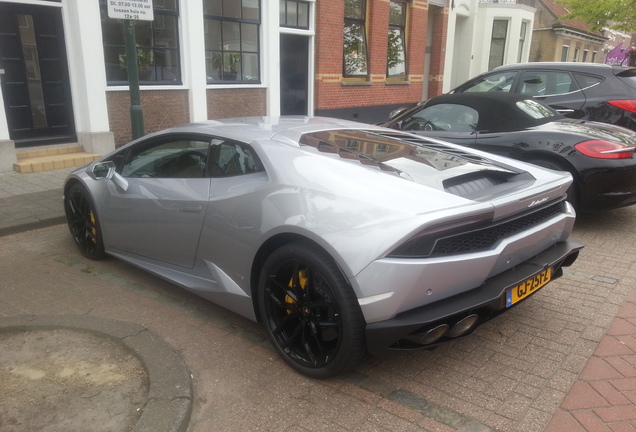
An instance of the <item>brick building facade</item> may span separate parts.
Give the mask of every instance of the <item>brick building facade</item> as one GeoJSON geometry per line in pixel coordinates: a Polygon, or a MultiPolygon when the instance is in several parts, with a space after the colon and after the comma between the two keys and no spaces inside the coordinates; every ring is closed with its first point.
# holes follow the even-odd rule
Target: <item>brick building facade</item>
{"type": "MultiPolygon", "coordinates": [[[[0,95],[0,172],[14,170],[22,153],[67,151],[64,147],[82,148],[96,158],[131,140],[130,98],[124,37],[126,26],[134,25],[145,134],[180,124],[218,118],[290,114],[326,115],[375,123],[384,120],[393,108],[442,93],[443,63],[449,0],[223,0],[154,0],[154,18],[143,22],[111,17],[107,0],[0,0],[0,23],[4,29],[0,39],[0,69],[4,70],[0,95]],[[344,45],[347,33],[364,41],[365,69],[345,73],[345,58],[354,59],[344,45]],[[39,97],[30,90],[34,85],[43,89],[39,97]],[[55,67],[47,60],[56,58],[55,67]]],[[[135,4],[150,4],[150,0],[141,0],[135,4]]]]}
{"type": "Polygon", "coordinates": [[[414,0],[409,2],[382,0],[368,0],[363,4],[366,8],[363,21],[366,36],[368,67],[365,76],[346,77],[343,54],[345,17],[345,2],[338,0],[323,0],[316,3],[316,27],[315,114],[362,121],[372,123],[383,121],[391,110],[408,102],[417,102],[427,95],[432,96],[441,94],[443,70],[443,56],[446,34],[447,12],[445,8],[431,5],[427,0],[414,0]],[[406,70],[402,77],[391,77],[387,70],[391,7],[398,3],[404,5],[406,11],[404,33],[406,70]]]}

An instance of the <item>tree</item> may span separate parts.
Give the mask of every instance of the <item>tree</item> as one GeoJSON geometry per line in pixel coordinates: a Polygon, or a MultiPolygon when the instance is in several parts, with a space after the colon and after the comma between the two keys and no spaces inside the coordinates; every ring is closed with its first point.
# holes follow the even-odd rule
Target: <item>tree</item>
{"type": "Polygon", "coordinates": [[[558,3],[566,7],[569,13],[560,18],[583,21],[591,25],[594,30],[599,30],[605,27],[616,30],[629,32],[636,31],[636,0],[559,0],[558,3]]]}

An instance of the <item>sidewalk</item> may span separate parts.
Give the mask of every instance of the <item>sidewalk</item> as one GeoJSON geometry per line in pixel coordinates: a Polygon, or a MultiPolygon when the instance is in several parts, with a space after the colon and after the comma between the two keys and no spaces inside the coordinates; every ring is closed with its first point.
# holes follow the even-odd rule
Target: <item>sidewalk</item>
{"type": "MultiPolygon", "coordinates": [[[[606,332],[598,338],[600,342],[586,360],[586,364],[549,422],[543,432],[594,432],[598,431],[617,432],[636,431],[636,290],[628,296],[606,332]]],[[[64,223],[62,196],[63,180],[72,169],[61,170],[32,174],[22,174],[14,173],[0,174],[0,243],[6,235],[64,223]]],[[[636,280],[636,268],[633,255],[618,264],[628,268],[625,274],[636,280]]],[[[632,212],[627,211],[624,217],[633,227],[632,212]]],[[[602,237],[602,226],[594,226],[600,231],[596,236],[602,237]]],[[[590,225],[589,218],[584,224],[590,225]]],[[[50,319],[45,317],[35,318],[50,319]]]]}
{"type": "Polygon", "coordinates": [[[65,223],[62,196],[62,190],[64,179],[74,168],[67,168],[59,170],[27,174],[21,174],[16,172],[0,173],[0,237],[19,232],[65,223]]]}
{"type": "MultiPolygon", "coordinates": [[[[91,317],[58,315],[48,316],[24,315],[0,318],[0,338],[4,351],[0,368],[18,371],[1,381],[13,392],[12,400],[0,417],[0,430],[6,427],[12,430],[37,430],[46,426],[38,422],[47,421],[42,414],[44,404],[55,411],[54,417],[67,419],[63,425],[70,430],[80,430],[91,424],[92,431],[99,427],[114,430],[179,432],[187,429],[192,407],[192,385],[189,371],[177,351],[155,334],[140,326],[122,321],[91,317]],[[49,377],[53,362],[59,369],[60,361],[66,361],[65,374],[49,377]],[[21,357],[31,352],[37,360],[21,357]],[[86,367],[91,364],[99,364],[101,369],[86,367]],[[133,360],[125,361],[126,352],[133,360]],[[19,369],[23,364],[28,373],[19,369]],[[95,387],[100,390],[95,396],[95,387]]],[[[63,185],[65,177],[76,168],[66,168],[58,170],[25,174],[14,172],[0,174],[0,242],[3,236],[65,223],[63,203],[63,185]]]]}

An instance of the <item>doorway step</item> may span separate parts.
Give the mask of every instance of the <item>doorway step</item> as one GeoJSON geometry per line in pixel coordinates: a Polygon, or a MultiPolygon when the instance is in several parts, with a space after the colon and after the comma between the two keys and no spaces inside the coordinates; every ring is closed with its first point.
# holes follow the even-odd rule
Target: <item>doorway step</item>
{"type": "Polygon", "coordinates": [[[47,146],[25,149],[16,153],[17,161],[13,166],[15,171],[22,173],[31,173],[56,170],[58,169],[83,166],[100,158],[103,155],[89,153],[85,152],[83,148],[75,143],[68,145],[61,145],[53,147],[47,146]]]}

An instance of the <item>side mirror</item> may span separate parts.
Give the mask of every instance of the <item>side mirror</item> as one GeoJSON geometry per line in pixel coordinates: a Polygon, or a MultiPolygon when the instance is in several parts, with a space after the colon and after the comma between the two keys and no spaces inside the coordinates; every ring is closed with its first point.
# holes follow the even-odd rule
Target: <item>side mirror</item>
{"type": "Polygon", "coordinates": [[[107,180],[111,179],[116,185],[124,191],[128,190],[128,182],[126,179],[116,172],[116,164],[112,161],[106,161],[94,164],[91,169],[87,171],[88,175],[92,178],[96,180],[107,179],[107,180]]]}
{"type": "Polygon", "coordinates": [[[116,168],[114,162],[110,161],[101,162],[94,164],[92,168],[88,172],[89,176],[96,180],[103,179],[108,179],[112,178],[115,172],[116,168]]]}

